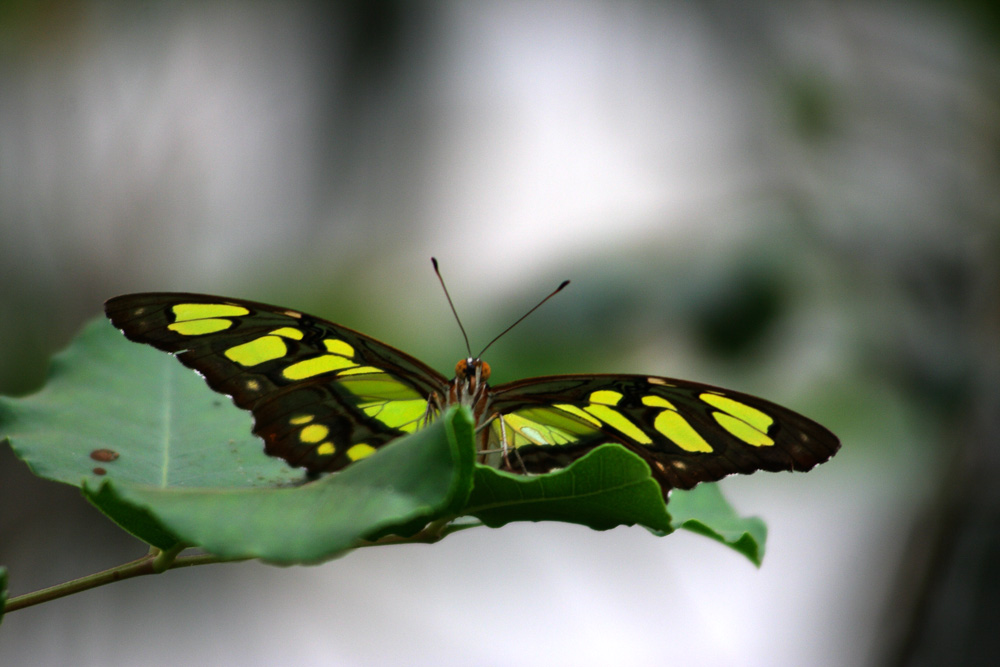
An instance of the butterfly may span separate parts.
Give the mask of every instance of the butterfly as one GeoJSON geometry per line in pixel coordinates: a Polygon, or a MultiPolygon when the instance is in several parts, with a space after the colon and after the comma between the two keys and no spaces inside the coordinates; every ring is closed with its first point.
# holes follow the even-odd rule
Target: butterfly
{"type": "Polygon", "coordinates": [[[198,371],[214,391],[229,395],[237,406],[253,413],[253,432],[263,439],[265,452],[313,474],[336,471],[368,456],[387,443],[427,425],[451,405],[465,405],[473,411],[479,459],[515,473],[542,473],[564,467],[604,443],[616,443],[644,458],[666,496],[672,488],[685,489],[735,473],[790,470],[807,471],[832,457],[840,447],[837,437],[816,422],[765,399],[705,384],[649,375],[559,375],[524,379],[490,387],[490,365],[470,353],[458,362],[451,380],[412,356],[357,331],[295,310],[245,300],[200,294],[163,292],[120,295],[105,302],[106,315],[129,339],[175,354],[182,363],[198,371]]]}

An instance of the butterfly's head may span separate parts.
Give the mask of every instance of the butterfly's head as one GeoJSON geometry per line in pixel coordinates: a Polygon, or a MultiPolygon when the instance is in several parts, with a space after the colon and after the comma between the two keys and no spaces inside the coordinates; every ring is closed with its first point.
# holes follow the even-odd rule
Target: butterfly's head
{"type": "Polygon", "coordinates": [[[465,379],[468,381],[476,380],[478,375],[478,381],[484,381],[488,380],[491,372],[490,366],[479,358],[469,357],[459,361],[456,365],[455,369],[456,377],[465,379]]]}

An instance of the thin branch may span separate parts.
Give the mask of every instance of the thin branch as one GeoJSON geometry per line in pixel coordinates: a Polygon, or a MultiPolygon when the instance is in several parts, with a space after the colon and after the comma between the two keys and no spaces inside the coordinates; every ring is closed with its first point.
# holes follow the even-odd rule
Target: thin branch
{"type": "Polygon", "coordinates": [[[158,551],[144,555],[138,559],[109,569],[37,591],[9,599],[4,609],[5,614],[17,610],[119,581],[145,575],[158,574],[166,569],[172,569],[224,562],[233,562],[234,559],[225,559],[207,554],[199,554],[177,557],[168,563],[165,569],[160,569],[163,565],[162,555],[171,553],[158,551]]]}
{"type": "MultiPolygon", "coordinates": [[[[180,545],[164,552],[156,549],[138,559],[109,569],[37,591],[9,599],[3,611],[7,613],[112,583],[140,576],[158,574],[168,570],[227,562],[239,562],[253,558],[224,558],[202,553],[184,556],[179,554],[187,547],[180,545]]],[[[442,521],[432,523],[413,536],[403,537],[390,535],[374,541],[359,541],[354,548],[396,544],[421,543],[434,543],[454,532],[481,525],[477,523],[457,524],[442,521]]]]}

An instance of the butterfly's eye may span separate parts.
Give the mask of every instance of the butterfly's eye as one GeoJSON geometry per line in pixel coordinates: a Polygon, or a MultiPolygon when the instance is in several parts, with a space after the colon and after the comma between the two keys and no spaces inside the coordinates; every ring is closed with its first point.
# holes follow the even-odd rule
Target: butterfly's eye
{"type": "Polygon", "coordinates": [[[488,364],[478,359],[468,358],[457,362],[455,369],[456,377],[463,377],[469,379],[475,377],[477,369],[481,369],[481,373],[480,377],[483,381],[487,380],[490,374],[490,368],[488,364]]]}

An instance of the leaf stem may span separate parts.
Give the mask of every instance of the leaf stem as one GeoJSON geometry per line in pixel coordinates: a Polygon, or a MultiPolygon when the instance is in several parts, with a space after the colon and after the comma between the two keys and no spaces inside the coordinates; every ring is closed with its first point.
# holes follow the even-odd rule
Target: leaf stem
{"type": "MultiPolygon", "coordinates": [[[[135,560],[109,569],[37,591],[8,599],[3,613],[10,612],[102,586],[108,584],[140,576],[157,574],[174,569],[219,563],[244,561],[252,558],[221,558],[210,554],[198,553],[185,556],[179,554],[188,546],[181,544],[167,550],[152,549],[149,553],[135,560]]],[[[481,524],[452,524],[447,521],[430,523],[425,529],[410,537],[387,536],[374,542],[360,541],[354,548],[393,544],[416,543],[433,543],[452,533],[481,524]]]]}
{"type": "Polygon", "coordinates": [[[152,565],[153,573],[161,573],[169,569],[176,561],[179,555],[188,545],[183,543],[179,543],[171,548],[163,551],[157,550],[153,552],[154,558],[152,565]]]}
{"type": "Polygon", "coordinates": [[[143,575],[158,574],[165,570],[224,562],[232,562],[232,559],[224,559],[208,554],[195,554],[188,556],[176,556],[181,549],[164,551],[157,550],[131,562],[44,589],[9,599],[4,609],[5,613],[28,607],[115,582],[143,575]]]}
{"type": "Polygon", "coordinates": [[[412,544],[416,543],[433,544],[456,532],[483,525],[479,522],[457,524],[453,522],[453,518],[434,520],[419,532],[409,537],[403,537],[390,534],[373,541],[361,540],[352,548],[361,548],[394,544],[412,544]]]}

